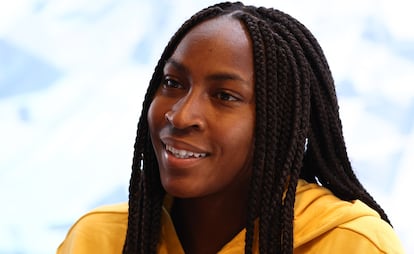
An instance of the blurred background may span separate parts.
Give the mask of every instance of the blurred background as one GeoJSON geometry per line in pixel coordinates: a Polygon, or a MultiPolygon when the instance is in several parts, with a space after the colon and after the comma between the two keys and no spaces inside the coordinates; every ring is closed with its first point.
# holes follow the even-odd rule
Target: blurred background
{"type": "MultiPolygon", "coordinates": [[[[192,14],[217,1],[151,0],[18,0],[12,1],[0,0],[0,253],[54,253],[70,226],[82,214],[98,205],[127,201],[130,171],[136,127],[145,90],[159,56],[174,31],[192,14]]],[[[277,8],[294,16],[307,26],[318,39],[329,61],[336,83],[348,151],[358,176],[389,215],[407,253],[414,253],[414,223],[412,217],[414,210],[411,204],[414,155],[414,38],[412,7],[408,0],[347,0],[289,0],[269,1],[251,0],[244,3],[277,8]]]]}

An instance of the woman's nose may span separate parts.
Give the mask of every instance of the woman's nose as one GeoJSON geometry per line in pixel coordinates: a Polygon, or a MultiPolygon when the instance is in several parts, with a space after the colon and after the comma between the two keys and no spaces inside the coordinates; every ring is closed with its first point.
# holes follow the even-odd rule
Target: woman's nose
{"type": "Polygon", "coordinates": [[[207,102],[202,99],[202,96],[197,96],[189,92],[186,96],[177,101],[168,112],[165,113],[165,118],[174,128],[183,130],[188,129],[203,130],[205,127],[205,118],[206,114],[205,109],[208,108],[206,104],[207,102]]]}

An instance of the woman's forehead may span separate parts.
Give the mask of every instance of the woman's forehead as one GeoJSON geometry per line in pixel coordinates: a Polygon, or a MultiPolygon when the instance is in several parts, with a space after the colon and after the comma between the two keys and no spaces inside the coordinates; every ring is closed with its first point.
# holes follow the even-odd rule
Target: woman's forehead
{"type": "Polygon", "coordinates": [[[204,73],[234,73],[250,81],[253,79],[253,55],[252,44],[241,22],[233,18],[227,17],[221,17],[205,21],[196,26],[187,33],[178,45],[171,57],[165,62],[170,63],[178,63],[181,70],[185,67],[187,74],[191,68],[191,71],[200,71],[204,73]]]}

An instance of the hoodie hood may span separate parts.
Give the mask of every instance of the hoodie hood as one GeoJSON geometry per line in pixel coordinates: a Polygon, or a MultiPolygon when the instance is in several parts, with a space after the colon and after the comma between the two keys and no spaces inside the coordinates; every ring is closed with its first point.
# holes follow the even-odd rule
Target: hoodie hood
{"type": "Polygon", "coordinates": [[[378,213],[360,201],[345,201],[338,198],[329,190],[316,184],[308,183],[303,180],[299,180],[296,193],[296,197],[294,213],[294,246],[295,248],[305,244],[321,236],[329,231],[347,223],[358,220],[360,218],[368,216],[380,217],[378,213]]]}

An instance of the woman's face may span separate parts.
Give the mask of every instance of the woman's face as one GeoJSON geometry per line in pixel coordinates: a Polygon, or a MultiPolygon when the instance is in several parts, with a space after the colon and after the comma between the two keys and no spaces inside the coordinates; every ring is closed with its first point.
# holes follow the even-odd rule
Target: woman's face
{"type": "Polygon", "coordinates": [[[255,117],[255,105],[253,59],[251,42],[244,28],[239,21],[228,17],[221,17],[201,23],[195,27],[184,37],[163,69],[163,80],[156,93],[149,110],[148,119],[153,146],[157,157],[162,185],[170,195],[183,198],[193,198],[226,193],[248,186],[251,173],[254,137],[255,117]]]}

